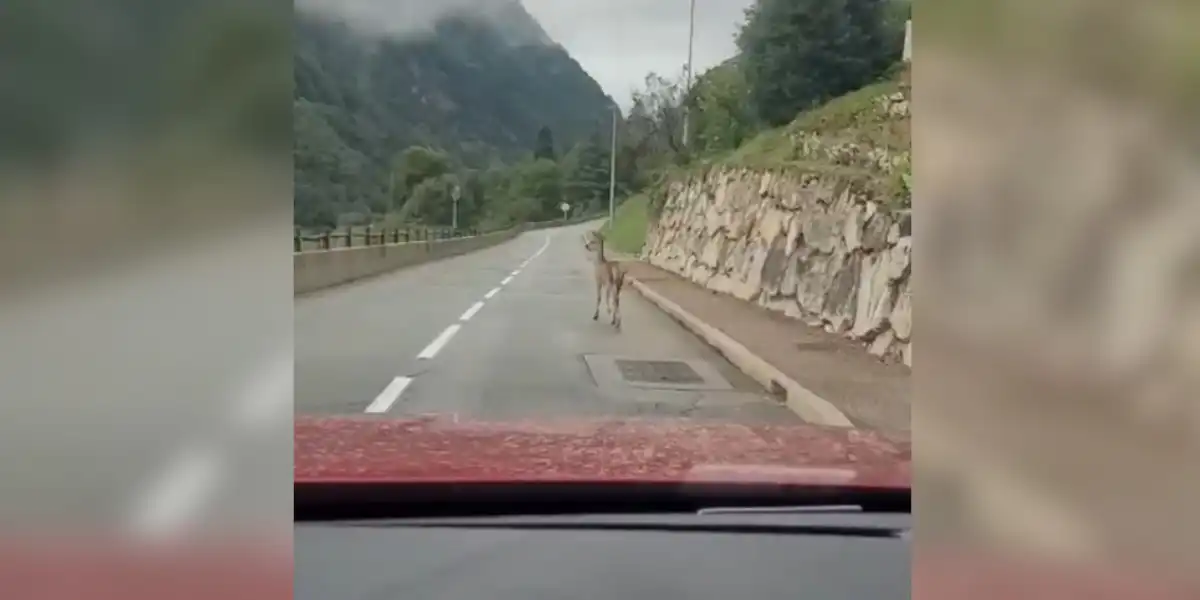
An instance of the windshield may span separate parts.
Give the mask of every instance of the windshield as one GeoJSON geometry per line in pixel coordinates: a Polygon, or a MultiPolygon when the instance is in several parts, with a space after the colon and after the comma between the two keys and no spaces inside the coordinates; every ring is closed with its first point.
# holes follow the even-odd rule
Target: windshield
{"type": "Polygon", "coordinates": [[[907,159],[909,110],[905,42],[907,2],[847,13],[844,30],[806,24],[816,5],[747,1],[683,6],[669,15],[669,27],[687,33],[663,47],[655,22],[633,20],[622,33],[643,45],[596,47],[594,37],[618,33],[600,8],[548,2],[502,3],[494,12],[433,14],[422,36],[388,30],[372,52],[361,48],[390,18],[366,9],[328,9],[351,26],[334,23],[327,11],[299,9],[296,15],[295,386],[297,481],[546,482],[688,481],[908,490],[911,226],[907,168],[872,158],[881,152],[907,159]],[[835,58],[863,65],[850,75],[800,80],[787,75],[835,58]],[[818,40],[865,35],[875,42],[827,48],[818,40]],[[572,25],[593,18],[610,31],[572,25]],[[808,167],[789,163],[802,154],[808,167]]]}

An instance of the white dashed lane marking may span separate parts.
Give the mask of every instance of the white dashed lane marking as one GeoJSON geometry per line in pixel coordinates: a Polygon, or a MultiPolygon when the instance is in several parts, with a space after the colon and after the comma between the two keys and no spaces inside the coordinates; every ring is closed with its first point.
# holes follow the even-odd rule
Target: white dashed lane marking
{"type": "Polygon", "coordinates": [[[478,301],[464,312],[460,317],[460,321],[468,321],[477,313],[482,309],[484,305],[484,301],[478,301]]]}
{"type": "MultiPolygon", "coordinates": [[[[520,267],[514,270],[500,282],[499,286],[493,288],[484,295],[484,300],[478,301],[468,308],[459,318],[459,323],[451,324],[417,355],[418,360],[431,360],[443,349],[461,329],[463,323],[470,321],[485,306],[485,301],[493,298],[534,260],[548,248],[551,237],[547,235],[541,247],[531,256],[521,263],[520,267]]],[[[373,414],[386,413],[413,381],[414,377],[398,376],[367,406],[365,412],[373,414]]]]}
{"type": "Polygon", "coordinates": [[[411,377],[398,376],[385,388],[367,408],[365,412],[372,414],[386,413],[412,381],[411,377]]]}
{"type": "Polygon", "coordinates": [[[461,324],[455,324],[449,326],[436,338],[418,355],[418,359],[426,360],[431,359],[437,355],[441,350],[461,328],[461,324]]]}

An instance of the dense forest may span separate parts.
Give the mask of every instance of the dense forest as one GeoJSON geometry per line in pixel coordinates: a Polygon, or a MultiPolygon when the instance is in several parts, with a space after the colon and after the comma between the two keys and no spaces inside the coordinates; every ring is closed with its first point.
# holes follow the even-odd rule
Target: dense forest
{"type": "MultiPolygon", "coordinates": [[[[440,219],[442,211],[420,200],[436,200],[440,189],[452,186],[451,177],[465,190],[481,188],[490,168],[518,163],[541,139],[569,149],[609,128],[614,103],[565,50],[551,41],[517,2],[507,11],[491,15],[451,14],[438,21],[430,32],[398,39],[369,36],[328,18],[298,11],[295,18],[294,155],[297,223],[311,227],[399,214],[416,219],[440,219]],[[406,166],[404,158],[422,151],[424,164],[406,166]],[[434,158],[445,158],[448,164],[430,164],[434,158]]],[[[459,214],[469,220],[485,216],[466,209],[459,214]]]]}
{"type": "MultiPolygon", "coordinates": [[[[364,223],[449,225],[456,196],[459,225],[486,228],[559,217],[558,205],[566,200],[578,215],[607,207],[612,117],[615,104],[561,46],[554,44],[517,1],[513,0],[500,24],[493,16],[453,15],[441,19],[429,34],[400,40],[370,39],[342,24],[298,12],[295,21],[295,219],[298,226],[318,229],[364,223]]],[[[696,78],[689,90],[681,75],[649,73],[619,123],[616,177],[618,200],[655,184],[674,168],[733,150],[765,128],[781,126],[813,106],[884,77],[901,57],[904,21],[912,14],[909,0],[756,0],[737,33],[738,55],[696,78]]]]}

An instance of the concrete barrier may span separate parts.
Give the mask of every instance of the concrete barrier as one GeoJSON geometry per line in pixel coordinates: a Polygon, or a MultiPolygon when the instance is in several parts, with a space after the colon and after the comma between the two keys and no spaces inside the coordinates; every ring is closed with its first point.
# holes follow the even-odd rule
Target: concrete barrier
{"type": "Polygon", "coordinates": [[[477,236],[435,241],[425,241],[324,250],[316,250],[294,253],[294,294],[299,295],[343,284],[406,267],[479,250],[511,239],[523,231],[525,227],[516,227],[512,229],[477,236]]]}

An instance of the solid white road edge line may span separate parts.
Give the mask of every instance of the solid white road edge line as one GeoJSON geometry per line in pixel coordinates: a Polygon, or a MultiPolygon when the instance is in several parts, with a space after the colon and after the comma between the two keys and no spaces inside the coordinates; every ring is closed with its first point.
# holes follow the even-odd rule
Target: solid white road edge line
{"type": "Polygon", "coordinates": [[[376,414],[386,413],[403,392],[413,380],[411,377],[397,376],[365,409],[365,413],[376,414]]]}
{"type": "Polygon", "coordinates": [[[546,250],[550,243],[550,237],[551,236],[547,235],[544,242],[542,246],[533,256],[530,260],[540,255],[546,250]]]}
{"type": "Polygon", "coordinates": [[[460,321],[468,321],[484,307],[484,301],[478,301],[464,312],[460,317],[460,321]]]}
{"type": "Polygon", "coordinates": [[[418,355],[417,359],[430,359],[436,356],[439,351],[443,348],[458,331],[462,326],[458,324],[454,324],[449,326],[418,355]]]}

